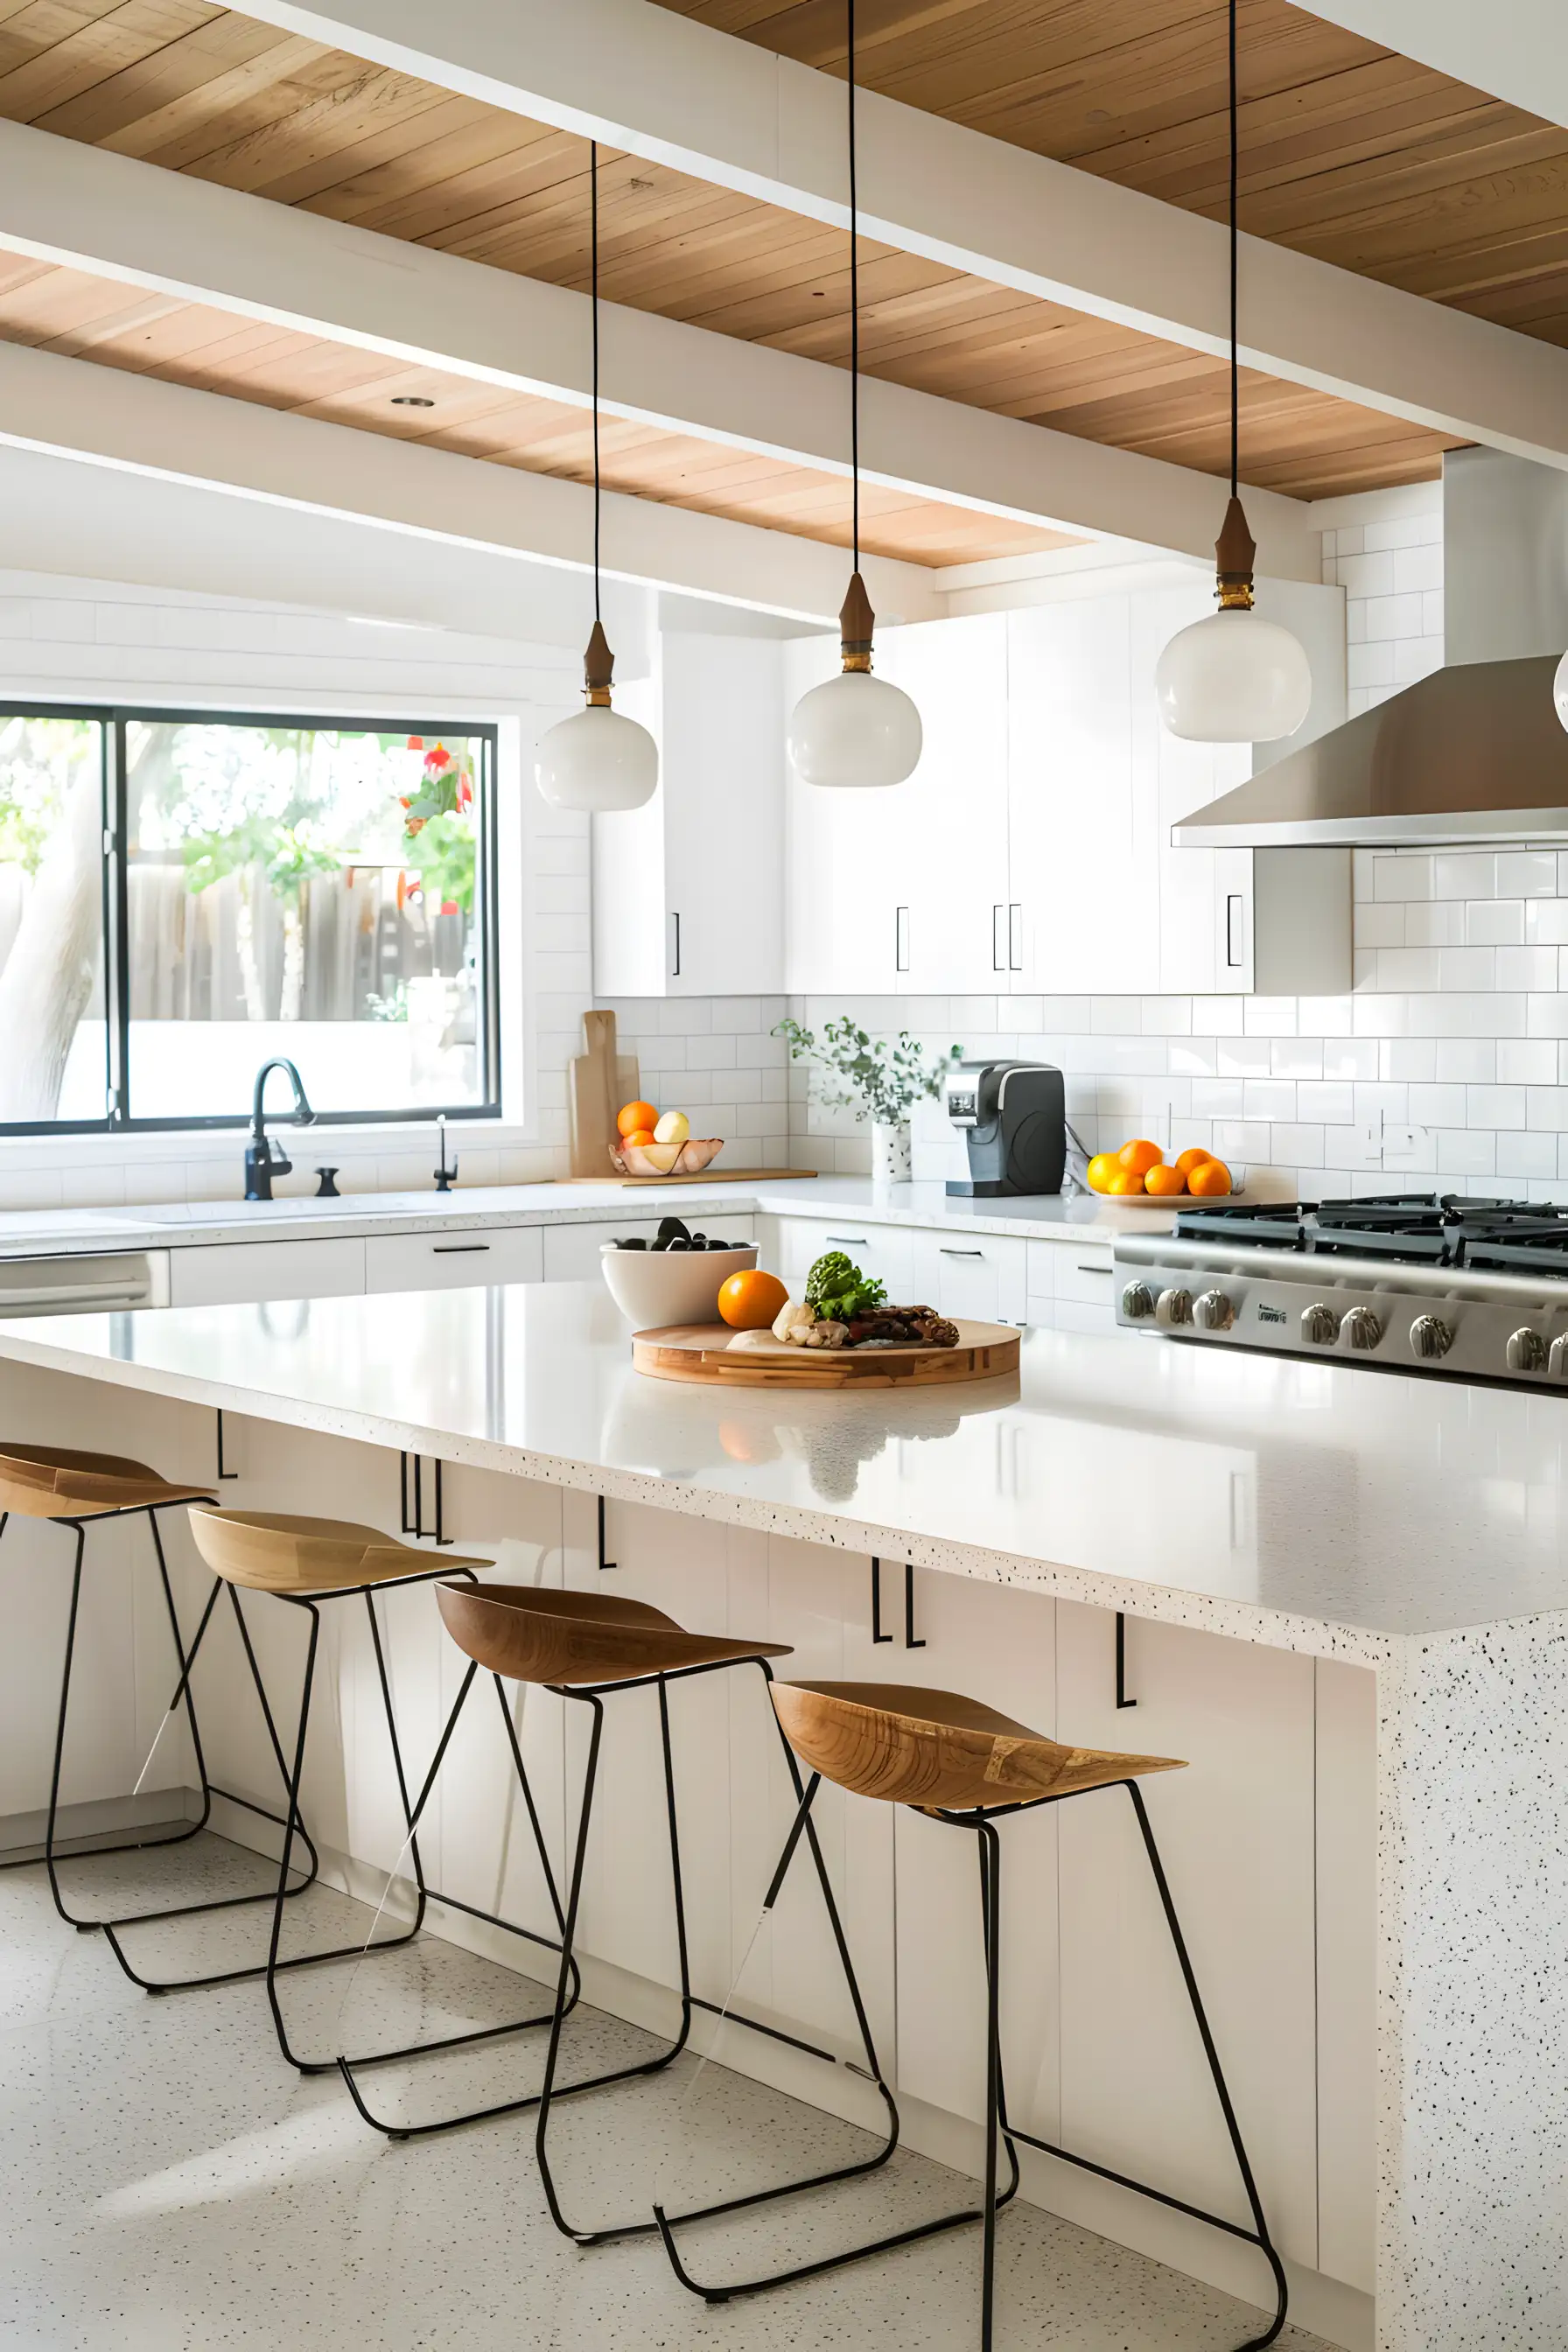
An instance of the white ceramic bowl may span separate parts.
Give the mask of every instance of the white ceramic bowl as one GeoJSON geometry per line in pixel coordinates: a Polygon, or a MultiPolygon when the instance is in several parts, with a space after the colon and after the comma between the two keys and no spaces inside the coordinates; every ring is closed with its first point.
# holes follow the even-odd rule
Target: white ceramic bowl
{"type": "Polygon", "coordinates": [[[717,1298],[721,1285],[733,1273],[756,1266],[758,1252],[755,1244],[721,1251],[618,1250],[612,1242],[601,1244],[601,1262],[606,1285],[621,1314],[639,1331],[686,1324],[718,1324],[717,1298]]]}

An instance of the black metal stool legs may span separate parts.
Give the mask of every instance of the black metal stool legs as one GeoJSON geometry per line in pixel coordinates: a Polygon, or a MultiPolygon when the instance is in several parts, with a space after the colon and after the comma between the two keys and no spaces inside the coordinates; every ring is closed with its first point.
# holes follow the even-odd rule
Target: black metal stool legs
{"type": "MultiPolygon", "coordinates": [[[[502,2102],[413,2125],[395,2124],[373,2113],[355,2077],[372,2067],[417,2059],[481,2042],[500,2040],[552,2022],[554,2006],[526,2018],[353,2059],[340,2055],[336,2063],[362,2119],[392,2139],[401,2140],[435,2136],[468,2124],[492,2119],[536,2104],[533,2097],[502,2102]]],[[[566,1918],[501,1677],[492,1678],[536,1849],[561,1937],[565,1937],[566,1918]]],[[[417,1826],[479,1667],[471,1661],[410,1819],[417,1826]]],[[[437,1890],[432,1899],[546,1948],[560,1951],[561,1943],[437,1890]]],[[[568,1962],[567,2014],[578,2000],[580,1986],[575,1961],[568,1962]]]]}

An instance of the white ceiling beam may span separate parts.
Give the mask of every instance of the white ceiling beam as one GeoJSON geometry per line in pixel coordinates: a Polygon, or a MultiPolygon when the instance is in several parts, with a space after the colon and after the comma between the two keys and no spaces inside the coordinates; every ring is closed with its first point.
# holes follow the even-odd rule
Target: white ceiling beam
{"type": "MultiPolygon", "coordinates": [[[[0,121],[0,247],[498,386],[585,406],[592,392],[589,298],[19,125],[0,121]]],[[[861,394],[865,478],[901,491],[1068,533],[1131,540],[1209,560],[1224,494],[1209,476],[905,387],[868,380],[861,394]]],[[[602,306],[603,404],[612,414],[842,475],[849,466],[848,395],[842,369],[621,305],[602,306]]],[[[1321,553],[1301,501],[1256,489],[1247,503],[1263,572],[1315,580],[1321,553]]]]}
{"type": "MultiPolygon", "coordinates": [[[[0,443],[322,515],[356,519],[390,531],[584,572],[591,567],[592,492],[577,484],[434,449],[18,345],[0,345],[0,443]]],[[[611,577],[828,626],[846,590],[846,551],[808,539],[633,497],[606,493],[604,501],[604,570],[611,577]]],[[[944,607],[927,568],[868,556],[862,565],[873,603],[883,618],[939,618],[944,607]]]]}
{"type": "Polygon", "coordinates": [[[1508,0],[1504,6],[1486,8],[1474,0],[1297,0],[1310,13],[1545,120],[1568,126],[1568,30],[1561,0],[1508,0]]]}
{"type": "MultiPolygon", "coordinates": [[[[822,221],[847,224],[843,81],[639,0],[246,0],[248,15],[536,121],[557,125],[822,221]]],[[[986,278],[1211,354],[1227,350],[1226,237],[1222,225],[871,92],[859,106],[859,214],[865,235],[986,278]]],[[[1242,357],[1247,365],[1446,433],[1568,467],[1568,352],[1261,239],[1242,238],[1242,357]]],[[[1500,12],[1456,0],[1491,24],[1500,12]]]]}

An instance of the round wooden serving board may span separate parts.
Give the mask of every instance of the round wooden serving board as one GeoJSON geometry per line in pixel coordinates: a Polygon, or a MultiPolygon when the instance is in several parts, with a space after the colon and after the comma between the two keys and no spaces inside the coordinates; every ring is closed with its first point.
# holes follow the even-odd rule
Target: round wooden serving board
{"type": "Polygon", "coordinates": [[[828,1350],[785,1346],[764,1333],[739,1333],[723,1325],[670,1327],[633,1335],[633,1367],[653,1377],[690,1382],[776,1388],[842,1390],[866,1386],[930,1385],[992,1379],[1016,1373],[1019,1363],[1019,1332],[1004,1327],[960,1320],[958,1345],[944,1349],[915,1344],[828,1350]]]}

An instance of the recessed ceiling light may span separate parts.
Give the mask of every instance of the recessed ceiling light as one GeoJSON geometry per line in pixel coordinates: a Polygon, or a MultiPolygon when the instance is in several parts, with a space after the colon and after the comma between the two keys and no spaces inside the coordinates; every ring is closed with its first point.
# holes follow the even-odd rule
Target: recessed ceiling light
{"type": "Polygon", "coordinates": [[[433,398],[420,395],[393,395],[390,404],[418,408],[433,408],[436,404],[433,398]]]}

